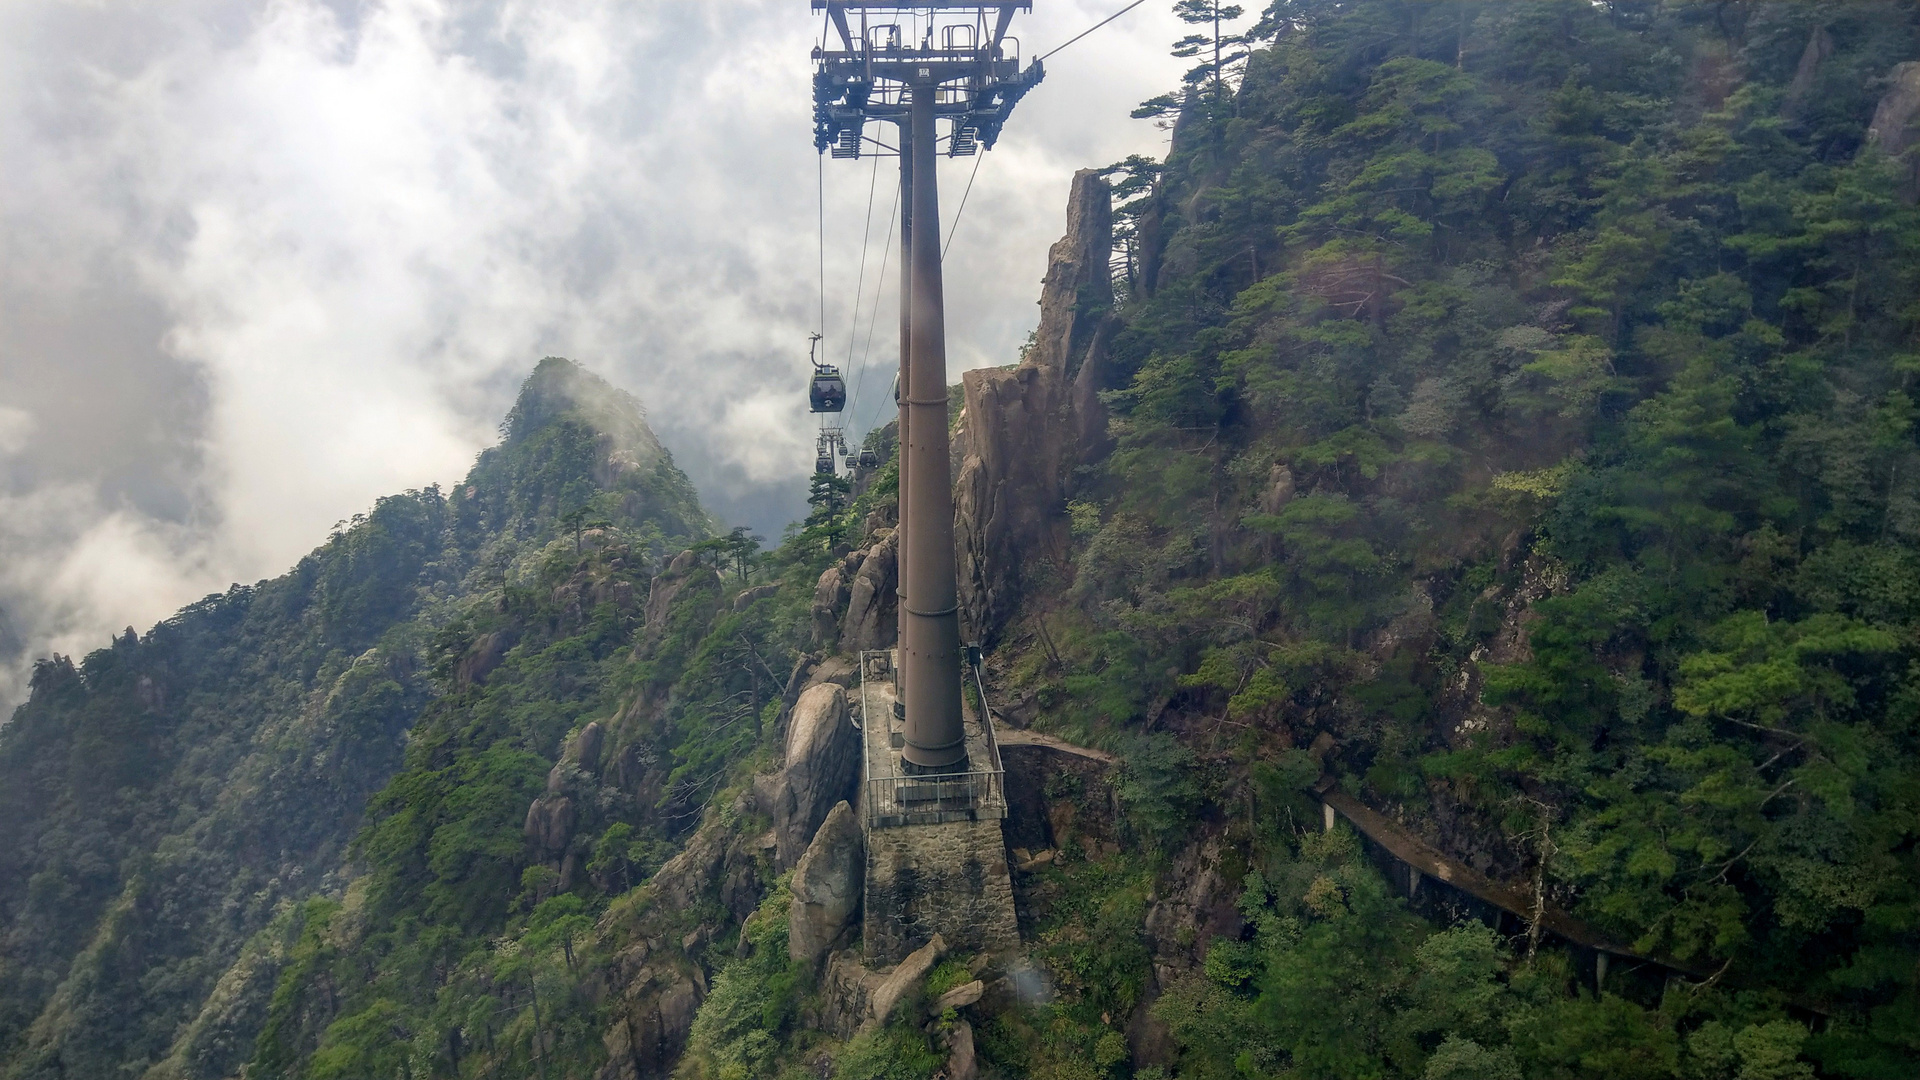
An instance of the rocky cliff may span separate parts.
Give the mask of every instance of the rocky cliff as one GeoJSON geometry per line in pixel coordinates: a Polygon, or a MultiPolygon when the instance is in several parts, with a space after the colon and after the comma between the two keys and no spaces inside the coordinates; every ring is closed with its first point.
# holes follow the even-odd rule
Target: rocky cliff
{"type": "Polygon", "coordinates": [[[963,373],[964,409],[955,444],[960,463],[955,482],[956,526],[963,635],[970,641],[993,642],[1016,609],[1023,591],[1040,585],[1051,572],[1057,582],[1067,556],[1066,505],[1076,468],[1099,458],[1106,448],[1106,417],[1098,393],[1107,388],[1107,343],[1113,329],[1111,188],[1093,169],[1076,172],[1070,189],[1066,234],[1051,247],[1040,303],[1041,315],[1032,345],[1012,369],[979,369],[963,373]]]}

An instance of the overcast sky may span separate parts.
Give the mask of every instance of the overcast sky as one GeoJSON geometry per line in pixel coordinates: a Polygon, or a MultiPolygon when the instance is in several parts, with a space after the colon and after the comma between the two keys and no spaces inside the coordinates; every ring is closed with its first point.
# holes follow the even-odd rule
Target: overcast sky
{"type": "MultiPolygon", "coordinates": [[[[636,394],[713,511],[773,537],[802,507],[814,425],[801,399],[806,339],[817,312],[816,157],[810,142],[810,48],[821,28],[802,0],[489,0],[0,0],[0,641],[0,707],[24,697],[23,665],[52,651],[84,655],[122,626],[146,627],[204,593],[277,574],[381,494],[459,479],[494,432],[518,385],[541,355],[568,355],[636,394]]],[[[1072,170],[1164,149],[1164,133],[1127,110],[1175,84],[1183,64],[1165,53],[1180,30],[1164,0],[1154,0],[1054,58],[981,168],[950,253],[947,279],[950,370],[1010,362],[1033,325],[1046,248],[1060,233],[1072,170]]],[[[877,285],[884,302],[855,421],[870,424],[887,395],[896,259],[878,284],[894,163],[827,161],[827,348],[859,367],[877,285]],[[878,188],[858,331],[850,334],[870,185],[878,188]]],[[[1031,57],[1120,7],[1122,0],[1039,0],[1014,29],[1031,57]]],[[[943,162],[943,215],[951,222],[972,161],[943,162]]]]}

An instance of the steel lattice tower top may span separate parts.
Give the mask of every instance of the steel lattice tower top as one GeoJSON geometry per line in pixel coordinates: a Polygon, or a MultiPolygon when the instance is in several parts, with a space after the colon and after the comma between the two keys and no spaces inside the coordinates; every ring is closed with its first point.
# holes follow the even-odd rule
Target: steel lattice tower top
{"type": "Polygon", "coordinates": [[[1032,11],[1030,2],[968,2],[937,0],[915,4],[862,2],[858,0],[812,0],[813,11],[824,11],[840,47],[815,49],[815,140],[817,148],[839,158],[860,157],[866,120],[907,121],[911,85],[928,79],[940,89],[934,115],[951,121],[948,156],[970,156],[979,144],[991,149],[1015,103],[1045,75],[1038,61],[1021,70],[1018,55],[1009,56],[1007,31],[1016,12],[1032,11]],[[921,30],[917,44],[908,35],[921,30]]]}

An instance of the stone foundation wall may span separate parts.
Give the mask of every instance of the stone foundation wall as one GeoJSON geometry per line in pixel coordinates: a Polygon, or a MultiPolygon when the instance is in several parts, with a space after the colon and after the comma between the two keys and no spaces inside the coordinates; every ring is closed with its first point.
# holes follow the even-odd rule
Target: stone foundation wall
{"type": "Polygon", "coordinates": [[[1018,948],[1019,935],[1000,819],[989,819],[868,830],[863,941],[868,965],[879,967],[897,963],[939,933],[956,956],[1018,948]]]}

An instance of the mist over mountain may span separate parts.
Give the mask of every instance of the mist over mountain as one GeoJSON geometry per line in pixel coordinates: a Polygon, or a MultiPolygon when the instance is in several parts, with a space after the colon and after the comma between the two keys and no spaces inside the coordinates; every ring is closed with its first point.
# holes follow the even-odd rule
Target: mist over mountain
{"type": "MultiPolygon", "coordinates": [[[[563,354],[647,396],[657,429],[720,519],[771,537],[802,515],[814,424],[791,404],[805,375],[808,331],[820,329],[818,215],[806,58],[821,20],[791,0],[632,5],[601,0],[477,0],[449,5],[329,0],[188,0],[141,7],[21,0],[0,6],[0,143],[10,164],[0,202],[0,599],[24,646],[0,657],[0,704],[23,701],[32,659],[90,651],[130,624],[144,627],[204,593],[280,574],[335,523],[394,491],[453,482],[487,444],[535,358],[563,354]]],[[[1116,107],[1155,92],[1181,68],[1160,45],[1177,20],[1153,4],[1102,31],[1104,56],[1061,53],[1047,97],[1026,103],[1021,127],[979,171],[952,253],[956,362],[996,363],[1033,328],[1032,290],[1073,168],[1163,146],[1165,135],[1116,107]]],[[[829,347],[850,370],[886,368],[867,332],[891,319],[898,265],[878,281],[890,190],[863,161],[825,174],[829,347]],[[872,219],[871,259],[863,285],[861,239],[872,219]]],[[[1054,0],[1021,20],[1030,45],[1062,41],[1108,11],[1100,0],[1054,0]]],[[[888,384],[870,373],[855,426],[872,426],[888,384]]],[[[971,161],[942,165],[963,184],[971,161]]]]}
{"type": "Polygon", "coordinates": [[[807,515],[768,543],[712,509],[654,427],[670,406],[554,356],[538,362],[461,483],[383,497],[278,577],[216,593],[83,656],[44,659],[0,740],[0,1078],[562,1078],[1676,1080],[1909,1077],[1920,1052],[1920,434],[1913,404],[1920,259],[1920,7],[1907,3],[1288,0],[1253,12],[1182,3],[1184,78],[1137,108],[1173,133],[1166,156],[1085,161],[1053,222],[1033,336],[950,387],[959,619],[979,657],[963,699],[983,767],[957,776],[888,773],[901,555],[897,430],[855,435],[876,463],[794,483],[807,515]]]}

